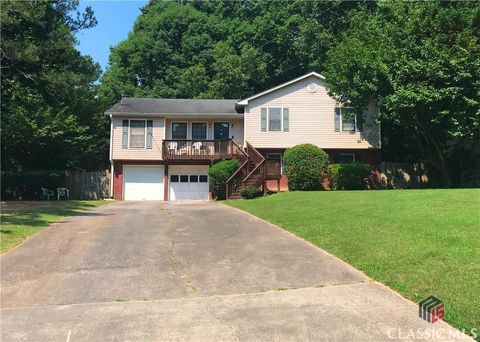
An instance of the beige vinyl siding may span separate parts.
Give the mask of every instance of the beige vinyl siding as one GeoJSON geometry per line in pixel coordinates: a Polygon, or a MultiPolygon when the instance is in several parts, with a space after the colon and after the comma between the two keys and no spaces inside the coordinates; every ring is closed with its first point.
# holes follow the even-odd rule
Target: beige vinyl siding
{"type": "Polygon", "coordinates": [[[214,122],[230,122],[230,135],[237,144],[243,144],[244,138],[244,130],[243,115],[239,114],[240,118],[228,118],[224,119],[218,118],[213,119],[211,118],[205,119],[190,117],[174,119],[170,118],[166,119],[166,139],[171,139],[171,122],[187,122],[187,139],[191,139],[191,122],[207,122],[207,139],[214,139],[214,122]]]}
{"type": "Polygon", "coordinates": [[[367,116],[363,122],[363,132],[334,132],[334,109],[336,105],[335,100],[328,95],[324,82],[316,77],[309,77],[300,81],[250,101],[247,107],[247,112],[245,116],[245,140],[258,148],[287,148],[302,143],[312,143],[322,148],[335,149],[380,148],[380,134],[379,125],[373,121],[377,113],[377,108],[373,104],[369,106],[367,116]],[[261,107],[284,107],[289,108],[289,131],[261,132],[261,107]],[[310,92],[306,87],[313,83],[317,86],[316,92],[310,92]]]}
{"type": "Polygon", "coordinates": [[[162,160],[162,141],[165,136],[165,118],[142,118],[134,117],[136,118],[122,117],[114,117],[113,120],[112,159],[117,160],[162,160]],[[122,121],[127,119],[134,120],[153,120],[153,126],[152,147],[151,149],[141,148],[134,148],[122,149],[122,121]]]}

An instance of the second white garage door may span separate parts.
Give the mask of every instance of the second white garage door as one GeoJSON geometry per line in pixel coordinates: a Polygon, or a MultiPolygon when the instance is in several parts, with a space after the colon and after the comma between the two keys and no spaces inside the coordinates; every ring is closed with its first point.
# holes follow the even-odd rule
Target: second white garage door
{"type": "Polygon", "coordinates": [[[169,200],[208,200],[209,196],[208,167],[207,165],[188,165],[183,166],[175,165],[171,165],[169,168],[169,200]]]}
{"type": "Polygon", "coordinates": [[[163,182],[164,176],[164,166],[124,166],[123,172],[124,200],[164,200],[164,186],[163,182]]]}

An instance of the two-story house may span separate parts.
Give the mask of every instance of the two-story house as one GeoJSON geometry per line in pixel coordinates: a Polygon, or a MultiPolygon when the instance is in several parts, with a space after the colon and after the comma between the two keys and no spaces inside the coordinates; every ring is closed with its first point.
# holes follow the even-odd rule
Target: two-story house
{"type": "Polygon", "coordinates": [[[285,187],[287,183],[283,168],[283,153],[287,148],[304,143],[315,144],[327,152],[332,162],[349,162],[358,161],[375,165],[380,162],[381,141],[379,124],[374,121],[379,109],[372,103],[363,116],[355,116],[350,108],[338,104],[328,93],[324,77],[313,72],[247,98],[239,100],[189,99],[152,99],[124,98],[105,113],[111,117],[110,159],[112,166],[112,183],[113,197],[118,200],[199,200],[208,199],[209,193],[208,168],[218,161],[226,159],[238,159],[240,167],[227,183],[227,196],[238,197],[240,189],[245,186],[268,186],[285,187]]]}

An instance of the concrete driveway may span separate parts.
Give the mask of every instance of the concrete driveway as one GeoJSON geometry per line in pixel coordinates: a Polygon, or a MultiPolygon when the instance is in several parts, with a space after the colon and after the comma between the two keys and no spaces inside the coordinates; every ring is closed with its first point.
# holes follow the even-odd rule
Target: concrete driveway
{"type": "Polygon", "coordinates": [[[65,220],[47,229],[1,257],[1,340],[69,341],[98,340],[384,340],[405,335],[420,328],[435,332],[439,338],[458,333],[443,322],[431,324],[420,319],[415,305],[336,258],[280,229],[240,211],[215,202],[183,203],[141,202],[118,202],[65,220]]]}

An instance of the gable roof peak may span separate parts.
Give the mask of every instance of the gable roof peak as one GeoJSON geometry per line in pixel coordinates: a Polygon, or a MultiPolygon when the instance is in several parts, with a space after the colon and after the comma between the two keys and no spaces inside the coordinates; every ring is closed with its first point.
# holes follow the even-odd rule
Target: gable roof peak
{"type": "Polygon", "coordinates": [[[282,88],[297,82],[309,77],[313,76],[325,81],[325,77],[318,73],[313,71],[308,73],[291,80],[274,87],[246,98],[238,101],[237,104],[240,105],[248,105],[248,102],[253,99],[257,98],[282,88]]]}

